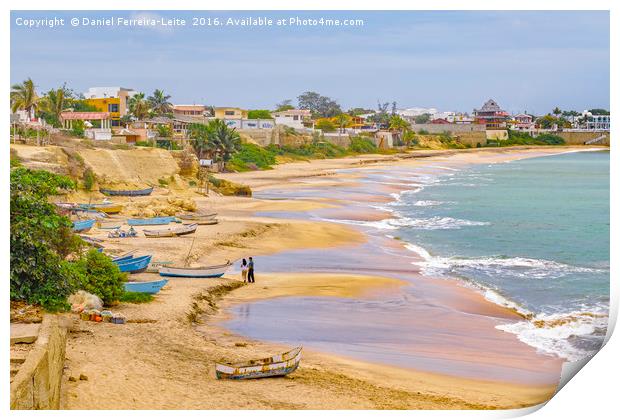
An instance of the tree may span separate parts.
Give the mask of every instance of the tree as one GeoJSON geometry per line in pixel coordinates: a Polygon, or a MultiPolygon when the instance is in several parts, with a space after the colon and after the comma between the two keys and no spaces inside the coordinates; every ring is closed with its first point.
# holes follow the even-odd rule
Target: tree
{"type": "Polygon", "coordinates": [[[133,120],[132,116],[128,114],[125,115],[124,115],[120,118],[120,122],[127,128],[129,127],[129,125],[133,120]]]}
{"type": "Polygon", "coordinates": [[[352,108],[347,111],[347,115],[348,114],[352,116],[356,116],[364,114],[371,114],[375,113],[375,110],[362,108],[360,107],[355,107],[357,108],[352,108]]]}
{"type": "Polygon", "coordinates": [[[122,273],[114,262],[107,256],[91,248],[86,255],[75,262],[76,287],[96,295],[101,298],[106,305],[110,305],[119,300],[124,291],[124,283],[127,279],[126,273],[122,273]]]}
{"type": "Polygon", "coordinates": [[[172,105],[168,100],[172,97],[169,95],[165,95],[163,91],[157,88],[153,93],[153,95],[147,98],[148,103],[151,110],[156,116],[161,116],[172,112],[172,105]]]}
{"type": "Polygon", "coordinates": [[[408,147],[409,147],[418,143],[415,132],[413,130],[407,129],[403,132],[402,139],[404,144],[408,147]]]}
{"type": "Polygon", "coordinates": [[[555,117],[556,115],[556,119],[562,112],[562,111],[559,107],[555,107],[552,112],[555,117]]]}
{"type": "Polygon", "coordinates": [[[595,108],[588,111],[593,115],[610,115],[610,113],[609,111],[605,109],[601,109],[595,108]]]}
{"type": "Polygon", "coordinates": [[[135,95],[129,99],[128,103],[131,114],[138,120],[142,120],[147,118],[150,112],[150,103],[145,98],[145,94],[141,92],[135,95]]]}
{"type": "Polygon", "coordinates": [[[399,115],[392,115],[389,122],[389,128],[392,130],[396,130],[401,132],[401,133],[410,128],[410,124],[399,115]]]}
{"type": "Polygon", "coordinates": [[[191,124],[188,131],[191,143],[198,155],[199,159],[209,156],[218,163],[221,171],[224,164],[229,161],[234,153],[240,150],[241,146],[241,140],[238,132],[233,128],[228,127],[224,121],[219,119],[210,120],[207,125],[201,124],[191,124]]]}
{"type": "Polygon", "coordinates": [[[326,118],[335,116],[343,112],[337,102],[330,98],[317,93],[308,91],[298,96],[298,107],[301,109],[307,109],[311,111],[314,117],[322,117],[326,118]]]}
{"type": "Polygon", "coordinates": [[[558,120],[557,118],[549,114],[544,116],[537,119],[536,122],[539,126],[540,127],[544,129],[550,129],[554,126],[558,124],[558,120]]]}
{"type": "Polygon", "coordinates": [[[272,117],[270,111],[266,110],[249,110],[248,113],[248,119],[272,119],[272,117]]]}
{"type": "Polygon", "coordinates": [[[340,129],[340,133],[344,133],[344,128],[350,125],[352,120],[352,119],[349,115],[342,113],[335,117],[335,121],[338,126],[340,129]]]}
{"type": "Polygon", "coordinates": [[[276,112],[290,110],[295,108],[292,104],[292,100],[290,99],[286,99],[281,102],[277,104],[276,105],[276,112]]]}
{"type": "Polygon", "coordinates": [[[376,123],[384,125],[389,125],[389,123],[391,116],[396,115],[396,102],[388,102],[382,103],[377,100],[377,107],[378,111],[373,115],[369,117],[369,120],[376,123]],[[391,107],[391,111],[389,111],[390,105],[391,107]]]}
{"type": "Polygon", "coordinates": [[[425,113],[415,117],[414,120],[416,124],[425,124],[429,122],[431,117],[431,115],[427,113],[425,113]]]}
{"type": "Polygon", "coordinates": [[[333,132],[336,130],[336,126],[331,119],[327,118],[321,118],[316,121],[315,128],[322,130],[324,132],[333,132]]]}
{"type": "Polygon", "coordinates": [[[46,121],[56,127],[60,127],[60,121],[61,113],[67,108],[68,102],[68,98],[70,94],[64,85],[63,87],[57,89],[48,91],[41,101],[41,110],[43,111],[46,121]]]}
{"type": "Polygon", "coordinates": [[[42,170],[32,170],[22,167],[17,167],[11,170],[10,179],[10,296],[12,300],[25,301],[32,304],[39,304],[50,310],[57,310],[66,308],[66,297],[74,290],[72,267],[65,259],[68,255],[79,251],[83,243],[80,238],[73,233],[71,220],[58,214],[54,205],[48,202],[50,196],[57,195],[63,190],[75,189],[75,182],[65,176],[58,175],[42,170]]]}
{"type": "Polygon", "coordinates": [[[35,118],[35,113],[39,105],[39,98],[37,95],[35,85],[31,78],[29,78],[20,84],[14,84],[11,88],[10,99],[12,112],[14,113],[18,110],[25,110],[28,114],[29,119],[35,118]]]}

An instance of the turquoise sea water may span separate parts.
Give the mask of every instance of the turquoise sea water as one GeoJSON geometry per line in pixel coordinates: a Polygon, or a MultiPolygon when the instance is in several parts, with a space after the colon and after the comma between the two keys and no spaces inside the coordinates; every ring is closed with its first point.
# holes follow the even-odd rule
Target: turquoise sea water
{"type": "Polygon", "coordinates": [[[429,274],[446,274],[463,278],[483,288],[489,299],[531,315],[535,321],[547,322],[548,328],[536,328],[531,321],[499,327],[516,334],[528,344],[571,358],[577,358],[586,351],[598,349],[605,334],[609,301],[610,274],[609,269],[609,152],[583,152],[564,154],[475,167],[442,175],[418,191],[405,192],[390,206],[401,221],[397,234],[412,244],[410,248],[424,256],[424,271],[429,274]]]}
{"type": "Polygon", "coordinates": [[[522,376],[530,379],[536,376],[531,370],[521,372],[516,368],[484,367],[461,360],[439,357],[433,349],[482,352],[485,346],[459,347],[465,333],[445,326],[440,329],[419,328],[406,320],[440,309],[442,301],[420,300],[415,278],[409,273],[413,264],[432,277],[458,277],[494,303],[512,308],[529,318],[516,322],[498,321],[495,328],[516,335],[520,340],[546,354],[577,360],[598,350],[606,333],[609,302],[609,152],[580,152],[520,160],[501,164],[460,166],[431,163],[413,170],[402,167],[343,171],[362,175],[359,186],[320,188],[309,183],[306,189],[265,191],[256,195],[264,199],[334,197],[348,202],[344,215],[328,209],[299,213],[262,214],[268,216],[319,219],[358,226],[370,237],[369,242],[361,247],[293,251],[257,258],[259,272],[284,271],[348,272],[394,276],[411,283],[399,295],[388,298],[340,300],[336,306],[331,298],[295,297],[253,302],[232,308],[233,319],[225,324],[231,330],[250,337],[293,344],[301,343],[366,359],[423,369],[431,366],[436,371],[493,378],[522,376]],[[369,207],[389,211],[392,216],[382,221],[346,220],[356,209],[362,215],[369,207]],[[399,237],[407,246],[400,252],[389,243],[391,237],[399,237]],[[388,194],[386,187],[397,191],[388,203],[370,199],[388,194]]]}

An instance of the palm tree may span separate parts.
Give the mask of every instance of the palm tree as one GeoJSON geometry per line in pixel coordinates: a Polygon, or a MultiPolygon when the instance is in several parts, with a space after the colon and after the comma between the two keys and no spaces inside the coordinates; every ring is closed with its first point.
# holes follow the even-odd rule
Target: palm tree
{"type": "Polygon", "coordinates": [[[58,126],[60,122],[61,113],[65,110],[67,103],[68,94],[67,89],[63,85],[63,87],[55,90],[51,90],[47,92],[46,96],[42,98],[41,103],[41,107],[43,111],[53,118],[53,125],[58,126]]]}
{"type": "Polygon", "coordinates": [[[172,97],[169,95],[165,95],[162,90],[156,89],[153,93],[153,95],[147,98],[151,108],[156,115],[162,115],[170,113],[172,109],[172,105],[168,100],[172,97]]]}
{"type": "Polygon", "coordinates": [[[340,133],[344,133],[344,128],[350,124],[352,119],[349,115],[342,113],[335,117],[336,122],[340,128],[340,133]]]}
{"type": "Polygon", "coordinates": [[[207,125],[201,124],[193,124],[189,126],[188,134],[190,141],[200,160],[207,155],[220,165],[219,169],[221,170],[226,162],[231,159],[234,153],[240,150],[241,144],[241,140],[238,132],[233,128],[228,127],[224,121],[219,119],[215,119],[210,121],[207,125]]]}
{"type": "Polygon", "coordinates": [[[555,107],[552,112],[553,112],[554,116],[556,116],[556,118],[562,113],[561,109],[559,107],[555,107]]]}
{"type": "Polygon", "coordinates": [[[14,114],[18,110],[25,110],[28,114],[28,118],[31,119],[35,117],[35,112],[39,105],[39,98],[36,93],[35,85],[31,78],[29,78],[20,84],[14,84],[11,88],[10,98],[11,104],[11,109],[14,114]]]}
{"type": "Polygon", "coordinates": [[[130,111],[137,120],[142,120],[148,117],[150,110],[150,106],[149,102],[145,98],[145,93],[140,92],[129,99],[128,105],[130,111]]]}

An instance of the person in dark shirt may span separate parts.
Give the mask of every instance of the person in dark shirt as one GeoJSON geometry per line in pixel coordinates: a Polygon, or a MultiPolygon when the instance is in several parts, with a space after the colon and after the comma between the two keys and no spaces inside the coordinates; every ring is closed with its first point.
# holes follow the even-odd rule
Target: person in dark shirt
{"type": "Polygon", "coordinates": [[[254,262],[252,257],[249,257],[248,270],[248,283],[253,283],[255,282],[254,269],[254,262]]]}

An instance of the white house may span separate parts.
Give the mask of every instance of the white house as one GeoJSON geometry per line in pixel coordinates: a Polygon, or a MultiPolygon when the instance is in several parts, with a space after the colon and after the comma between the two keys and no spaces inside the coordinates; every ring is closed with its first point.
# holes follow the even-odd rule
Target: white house
{"type": "Polygon", "coordinates": [[[279,111],[273,112],[272,115],[277,125],[284,125],[296,129],[304,129],[304,125],[303,122],[311,118],[311,113],[309,110],[297,109],[290,109],[292,110],[279,111]]]}

